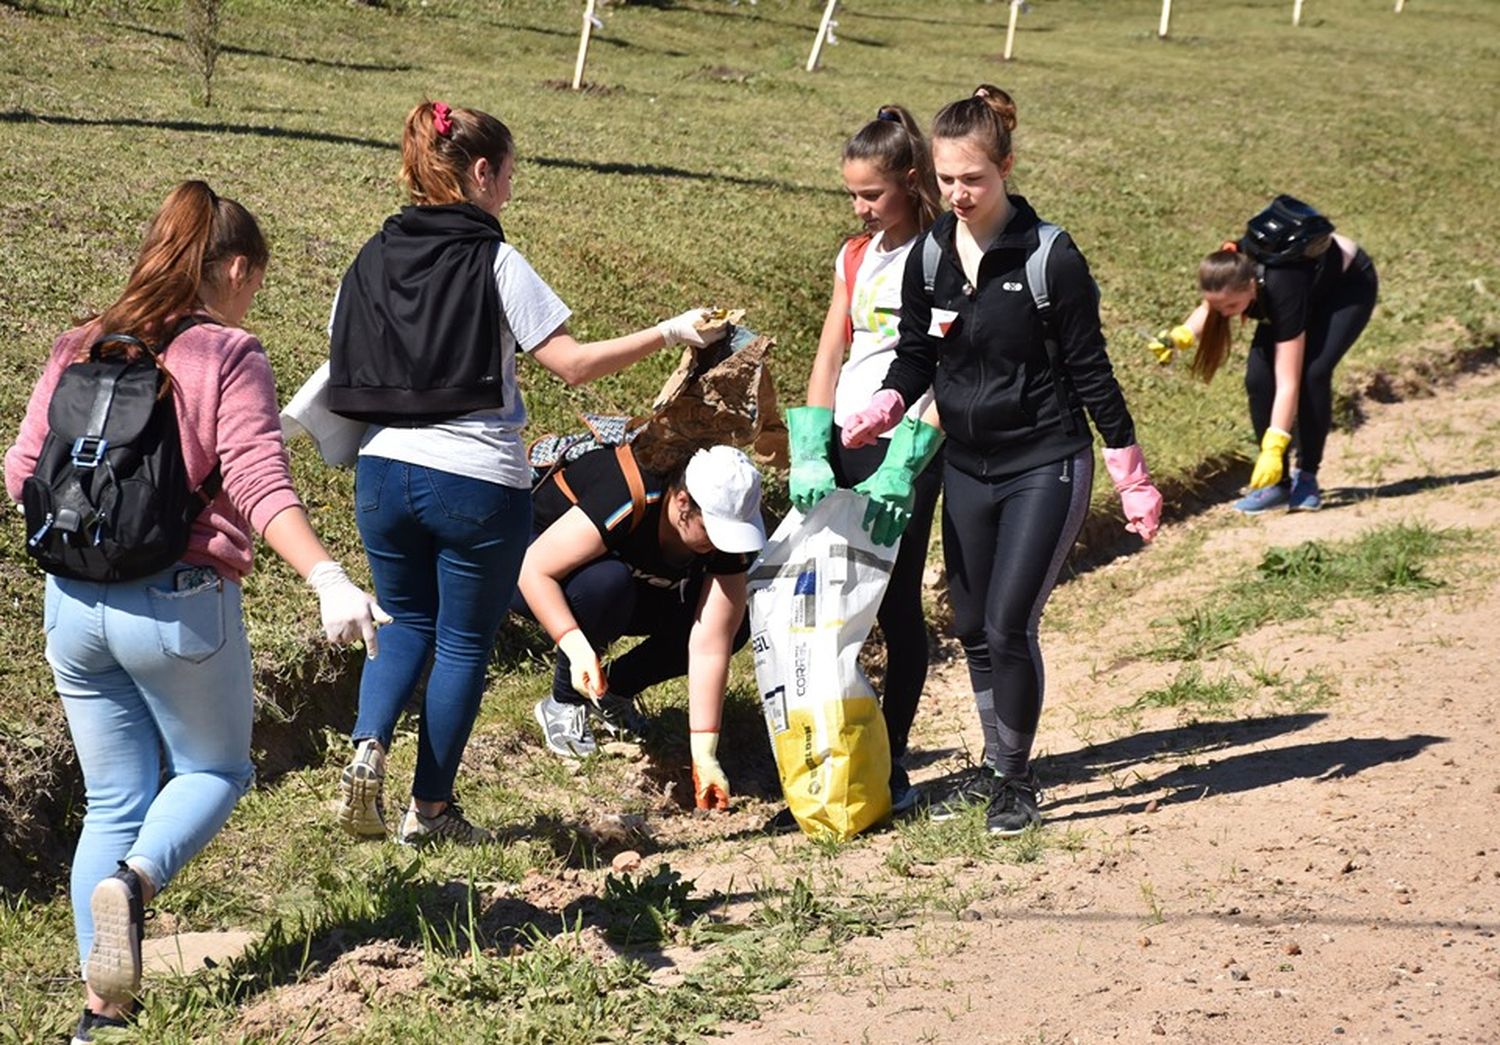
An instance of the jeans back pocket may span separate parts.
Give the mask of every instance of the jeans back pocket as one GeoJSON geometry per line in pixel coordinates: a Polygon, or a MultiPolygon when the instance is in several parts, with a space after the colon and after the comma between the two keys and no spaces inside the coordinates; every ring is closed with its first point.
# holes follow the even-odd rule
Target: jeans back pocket
{"type": "Polygon", "coordinates": [[[162,652],[170,657],[193,663],[205,662],[223,647],[226,639],[224,586],[222,580],[214,579],[182,591],[165,591],[152,587],[146,589],[162,652]]]}

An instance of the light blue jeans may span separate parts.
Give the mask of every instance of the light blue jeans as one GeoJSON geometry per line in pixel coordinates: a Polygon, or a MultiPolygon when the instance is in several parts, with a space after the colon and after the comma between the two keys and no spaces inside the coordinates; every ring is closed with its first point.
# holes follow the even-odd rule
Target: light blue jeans
{"type": "Polygon", "coordinates": [[[90,900],[93,889],[124,860],[147,875],[159,891],[215,836],[253,780],[250,746],[253,711],[251,660],[241,612],[241,588],[237,583],[213,578],[176,591],[180,566],[140,580],[108,584],[47,577],[44,616],[47,651],[85,781],[86,810],[71,872],[71,896],[81,962],[86,961],[93,934],[90,900]]]}

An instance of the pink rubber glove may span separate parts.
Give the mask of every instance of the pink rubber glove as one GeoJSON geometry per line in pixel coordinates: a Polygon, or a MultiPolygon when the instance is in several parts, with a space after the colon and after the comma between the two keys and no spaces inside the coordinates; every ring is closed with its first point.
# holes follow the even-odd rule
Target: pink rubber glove
{"type": "Polygon", "coordinates": [[[1104,461],[1120,498],[1127,522],[1126,529],[1141,536],[1143,541],[1150,542],[1158,531],[1163,501],[1162,496],[1152,482],[1138,443],[1125,448],[1103,450],[1104,461]]]}
{"type": "Polygon", "coordinates": [[[901,394],[893,389],[883,389],[875,393],[867,407],[845,419],[842,429],[841,439],[844,446],[851,449],[871,444],[900,421],[907,407],[901,394]]]}

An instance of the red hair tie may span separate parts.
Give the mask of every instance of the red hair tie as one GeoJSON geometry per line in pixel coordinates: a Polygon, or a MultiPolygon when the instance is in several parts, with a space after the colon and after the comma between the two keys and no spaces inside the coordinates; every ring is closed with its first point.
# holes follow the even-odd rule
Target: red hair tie
{"type": "Polygon", "coordinates": [[[434,129],[439,136],[447,137],[452,130],[451,109],[446,103],[438,102],[433,105],[433,123],[434,129]]]}
{"type": "Polygon", "coordinates": [[[1235,253],[1239,253],[1239,244],[1235,241],[1224,241],[1221,245],[1220,250],[1235,253]]]}

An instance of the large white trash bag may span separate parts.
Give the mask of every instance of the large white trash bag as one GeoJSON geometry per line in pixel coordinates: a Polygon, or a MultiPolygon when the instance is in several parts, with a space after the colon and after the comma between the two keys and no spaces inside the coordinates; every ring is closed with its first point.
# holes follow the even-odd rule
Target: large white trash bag
{"type": "Polygon", "coordinates": [[[899,546],[876,546],[861,523],[869,500],[853,491],[839,490],[822,499],[805,518],[794,509],[774,534],[749,572],[749,608],[756,673],[766,722],[788,806],[805,832],[816,837],[831,834],[843,840],[890,816],[890,746],[878,700],[858,663],[858,654],[874,623],[899,546]]]}

